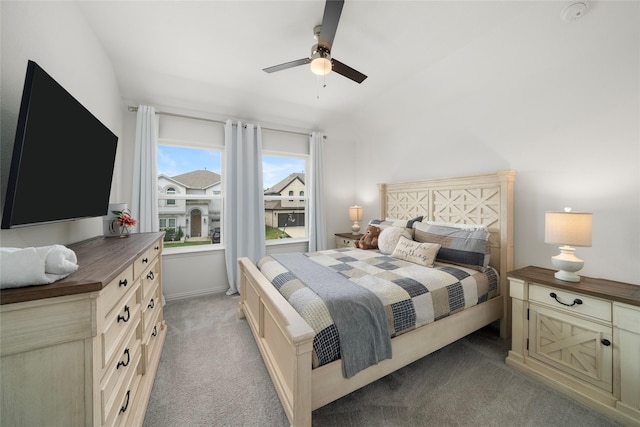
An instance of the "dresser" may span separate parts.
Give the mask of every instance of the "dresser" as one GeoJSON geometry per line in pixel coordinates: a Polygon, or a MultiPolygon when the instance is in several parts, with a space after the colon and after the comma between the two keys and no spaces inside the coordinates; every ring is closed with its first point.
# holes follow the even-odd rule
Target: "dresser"
{"type": "Polygon", "coordinates": [[[640,426],[640,286],[607,280],[584,277],[577,283],[555,279],[553,270],[530,266],[509,273],[510,293],[512,300],[512,348],[506,359],[507,364],[526,373],[582,403],[625,425],[640,426]]]}
{"type": "Polygon", "coordinates": [[[335,240],[336,248],[354,247],[354,242],[360,239],[364,234],[359,234],[355,235],[350,232],[348,233],[335,233],[335,240]]]}
{"type": "Polygon", "coordinates": [[[163,233],[139,233],[126,237],[98,237],[67,246],[78,256],[79,271],[60,281],[47,285],[0,290],[0,378],[2,398],[0,421],[3,426],[142,426],[167,329],[162,315],[162,265],[161,260],[163,233]]]}

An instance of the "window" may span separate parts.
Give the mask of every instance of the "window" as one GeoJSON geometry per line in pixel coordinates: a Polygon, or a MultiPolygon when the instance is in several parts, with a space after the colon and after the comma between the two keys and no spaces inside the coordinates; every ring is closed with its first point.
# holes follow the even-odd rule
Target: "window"
{"type": "Polygon", "coordinates": [[[187,146],[186,143],[179,146],[167,144],[160,140],[158,146],[158,210],[160,229],[165,231],[165,247],[186,246],[221,243],[222,192],[221,171],[222,150],[187,146]]]}
{"type": "Polygon", "coordinates": [[[307,156],[294,157],[290,156],[272,155],[263,155],[263,183],[266,188],[264,195],[265,210],[266,240],[271,240],[289,238],[304,238],[308,237],[306,225],[307,221],[307,201],[304,196],[306,185],[305,173],[307,168],[307,156]],[[299,194],[299,198],[293,198],[295,194],[299,194]]]}
{"type": "MultiPolygon", "coordinates": [[[[168,195],[172,195],[176,194],[176,192],[175,188],[171,187],[169,187],[168,189],[167,187],[166,194],[168,195]]],[[[166,205],[169,206],[175,206],[176,204],[176,203],[175,199],[167,199],[166,201],[166,205]]]]}

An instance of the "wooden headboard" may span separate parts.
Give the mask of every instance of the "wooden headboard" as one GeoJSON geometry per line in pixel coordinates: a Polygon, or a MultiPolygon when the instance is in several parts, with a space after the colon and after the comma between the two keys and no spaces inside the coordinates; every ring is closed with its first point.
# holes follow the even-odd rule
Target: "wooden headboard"
{"type": "MultiPolygon", "coordinates": [[[[432,221],[486,226],[490,232],[490,265],[499,272],[500,282],[500,293],[505,296],[505,313],[510,313],[507,273],[513,269],[513,186],[516,170],[505,170],[488,174],[392,183],[378,184],[380,195],[381,219],[389,218],[410,219],[420,215],[424,216],[423,221],[432,221]]],[[[510,331],[510,323],[505,327],[510,331]]]]}

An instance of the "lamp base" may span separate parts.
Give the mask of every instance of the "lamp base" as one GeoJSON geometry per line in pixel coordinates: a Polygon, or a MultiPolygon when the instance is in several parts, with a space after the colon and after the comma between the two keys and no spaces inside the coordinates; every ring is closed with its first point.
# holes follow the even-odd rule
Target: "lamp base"
{"type": "Polygon", "coordinates": [[[356,221],[355,221],[351,228],[352,230],[352,234],[354,235],[358,235],[360,231],[360,226],[358,222],[356,221]]]}
{"type": "Polygon", "coordinates": [[[555,273],[554,277],[560,280],[574,282],[580,282],[580,276],[575,273],[584,267],[584,261],[574,256],[575,248],[568,246],[563,246],[558,249],[560,249],[561,253],[551,258],[553,265],[560,270],[555,273]]]}

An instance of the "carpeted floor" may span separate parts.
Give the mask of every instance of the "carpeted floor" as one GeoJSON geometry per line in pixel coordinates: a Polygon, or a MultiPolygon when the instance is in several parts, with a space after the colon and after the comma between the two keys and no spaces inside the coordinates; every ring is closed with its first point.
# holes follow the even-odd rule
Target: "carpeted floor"
{"type": "MultiPolygon", "coordinates": [[[[618,424],[505,365],[504,360],[510,344],[500,339],[493,328],[487,327],[345,397],[313,412],[313,427],[436,426],[519,426],[606,427],[618,424]]],[[[241,426],[280,427],[289,425],[246,321],[236,317],[238,297],[217,294],[168,302],[164,309],[168,333],[148,407],[144,425],[148,427],[199,426],[241,426]]]]}

